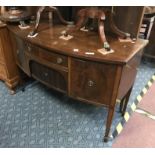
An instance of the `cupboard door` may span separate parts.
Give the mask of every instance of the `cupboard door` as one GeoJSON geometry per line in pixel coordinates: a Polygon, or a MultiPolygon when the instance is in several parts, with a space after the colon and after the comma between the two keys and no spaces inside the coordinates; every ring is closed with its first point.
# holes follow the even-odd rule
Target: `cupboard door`
{"type": "Polygon", "coordinates": [[[72,97],[77,98],[81,100],[91,102],[95,104],[103,104],[108,105],[110,102],[112,95],[113,88],[114,84],[114,81],[116,73],[116,66],[103,64],[104,63],[98,63],[94,62],[84,61],[76,59],[72,59],[71,61],[70,78],[70,93],[72,97]]]}

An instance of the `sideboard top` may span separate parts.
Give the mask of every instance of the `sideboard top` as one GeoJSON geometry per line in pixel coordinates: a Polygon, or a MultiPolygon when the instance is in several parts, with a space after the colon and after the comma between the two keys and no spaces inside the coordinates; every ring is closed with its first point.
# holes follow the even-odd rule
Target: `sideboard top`
{"type": "Polygon", "coordinates": [[[145,47],[148,42],[148,40],[137,39],[135,43],[127,42],[120,42],[117,38],[107,37],[111,47],[114,51],[115,52],[107,55],[104,55],[98,52],[98,49],[100,49],[104,46],[101,43],[101,42],[97,33],[95,32],[86,32],[80,31],[72,33],[73,37],[72,39],[67,41],[59,38],[62,36],[62,31],[66,30],[67,26],[59,25],[51,27],[46,23],[41,23],[38,31],[39,33],[38,34],[35,38],[31,38],[27,37],[32,28],[31,26],[29,29],[24,30],[23,28],[22,30],[16,25],[8,25],[9,30],[15,34],[19,37],[39,46],[47,49],[53,51],[66,55],[72,56],[73,57],[77,57],[90,60],[104,62],[120,64],[125,64],[138,52],[143,48],[145,47]],[[91,53],[89,52],[94,52],[94,55],[87,55],[86,52],[91,53]],[[75,52],[74,49],[78,49],[78,52],[75,52]]]}

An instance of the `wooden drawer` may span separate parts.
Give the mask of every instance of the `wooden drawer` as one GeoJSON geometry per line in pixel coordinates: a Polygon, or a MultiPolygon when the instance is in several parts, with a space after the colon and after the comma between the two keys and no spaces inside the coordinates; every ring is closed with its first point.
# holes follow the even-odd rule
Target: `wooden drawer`
{"type": "Polygon", "coordinates": [[[67,92],[68,77],[68,73],[64,71],[58,71],[45,66],[34,61],[31,61],[30,64],[31,73],[33,77],[40,81],[48,86],[63,92],[67,92]]]}
{"type": "Polygon", "coordinates": [[[70,75],[71,73],[70,82],[71,80],[70,89],[70,93],[72,97],[85,101],[91,102],[97,104],[102,104],[107,105],[110,103],[113,90],[114,82],[116,73],[116,69],[117,67],[113,65],[107,65],[102,63],[98,63],[86,61],[82,61],[77,59],[72,59],[71,64],[71,68],[70,75]]]}
{"type": "Polygon", "coordinates": [[[0,79],[5,80],[7,78],[6,69],[4,65],[0,64],[0,79]]]}
{"type": "Polygon", "coordinates": [[[36,46],[29,43],[25,43],[27,44],[27,51],[34,55],[39,57],[49,62],[59,65],[66,67],[68,67],[68,57],[60,54],[54,53],[49,51],[36,46]]]}

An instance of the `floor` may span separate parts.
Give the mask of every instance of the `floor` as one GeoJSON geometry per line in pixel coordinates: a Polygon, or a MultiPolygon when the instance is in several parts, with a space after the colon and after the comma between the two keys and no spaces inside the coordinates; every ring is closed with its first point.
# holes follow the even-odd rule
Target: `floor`
{"type": "Polygon", "coordinates": [[[135,111],[133,112],[132,110],[132,114],[128,122],[124,124],[124,127],[122,131],[115,139],[113,144],[112,147],[117,148],[155,148],[155,133],[154,135],[155,127],[155,94],[154,96],[155,90],[155,75],[154,75],[145,88],[145,92],[144,90],[141,94],[143,96],[141,101],[139,97],[139,99],[137,107],[135,111]],[[142,93],[146,92],[146,94],[145,95],[142,93]],[[152,86],[151,84],[152,82],[152,86]]]}
{"type": "MultiPolygon", "coordinates": [[[[61,94],[56,92],[49,89],[43,85],[37,82],[33,82],[26,86],[25,92],[19,91],[14,95],[12,96],[9,94],[7,89],[4,84],[5,83],[0,82],[0,147],[6,147],[4,148],[13,147],[68,147],[112,147],[113,139],[107,143],[102,143],[103,135],[105,128],[106,115],[107,115],[106,109],[101,107],[97,107],[92,105],[84,104],[78,101],[69,98],[61,94]]],[[[155,65],[141,63],[136,79],[134,87],[130,98],[129,105],[133,102],[144,86],[151,77],[155,72],[155,65]]],[[[117,107],[113,123],[111,132],[113,132],[117,123],[121,120],[121,117],[117,107]]]]}

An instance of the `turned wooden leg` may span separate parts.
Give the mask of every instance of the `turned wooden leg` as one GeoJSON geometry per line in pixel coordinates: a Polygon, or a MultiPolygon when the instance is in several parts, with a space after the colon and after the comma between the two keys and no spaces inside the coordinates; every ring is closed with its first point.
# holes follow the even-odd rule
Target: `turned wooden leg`
{"type": "Polygon", "coordinates": [[[104,142],[107,142],[109,140],[109,136],[110,128],[111,126],[114,113],[114,108],[109,108],[108,113],[106,125],[106,129],[104,138],[104,142]]]}
{"type": "Polygon", "coordinates": [[[125,95],[121,101],[120,106],[120,111],[122,114],[122,116],[124,116],[127,106],[129,99],[132,89],[133,88],[130,88],[126,95],[125,95]]]}

